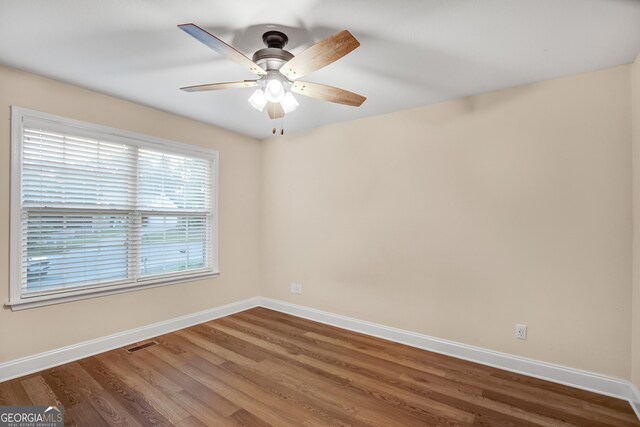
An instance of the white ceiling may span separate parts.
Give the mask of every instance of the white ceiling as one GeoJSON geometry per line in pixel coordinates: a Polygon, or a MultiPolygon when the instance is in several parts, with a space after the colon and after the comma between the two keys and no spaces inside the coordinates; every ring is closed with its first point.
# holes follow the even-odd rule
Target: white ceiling
{"type": "Polygon", "coordinates": [[[260,35],[269,28],[280,29],[290,37],[288,48],[294,55],[323,38],[346,28],[360,41],[362,46],[337,62],[306,77],[305,80],[337,86],[369,97],[359,109],[297,96],[302,106],[283,120],[287,133],[543,80],[632,62],[640,50],[640,0],[313,0],[182,0],[0,0],[0,63],[168,111],[259,138],[270,137],[273,123],[246,103],[252,89],[192,93],[180,92],[179,87],[206,83],[241,80],[255,77],[177,29],[176,24],[194,22],[250,56],[263,46],[260,35]]]}

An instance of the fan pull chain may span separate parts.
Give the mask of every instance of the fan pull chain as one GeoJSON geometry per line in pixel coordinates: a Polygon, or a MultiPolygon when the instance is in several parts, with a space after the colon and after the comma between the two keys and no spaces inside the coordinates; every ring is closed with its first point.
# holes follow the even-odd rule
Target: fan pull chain
{"type": "MultiPolygon", "coordinates": [[[[284,134],[284,119],[281,119],[280,130],[280,135],[283,136],[284,134]]],[[[272,134],[275,135],[277,131],[277,129],[278,128],[274,127],[272,129],[272,134]]]]}

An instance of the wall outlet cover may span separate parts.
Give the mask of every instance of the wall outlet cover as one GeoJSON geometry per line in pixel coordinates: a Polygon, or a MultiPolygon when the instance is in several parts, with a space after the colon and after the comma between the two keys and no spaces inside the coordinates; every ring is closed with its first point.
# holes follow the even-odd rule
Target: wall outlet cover
{"type": "Polygon", "coordinates": [[[527,338],[527,325],[523,324],[516,324],[515,332],[516,336],[516,338],[524,340],[528,339],[527,338]]]}

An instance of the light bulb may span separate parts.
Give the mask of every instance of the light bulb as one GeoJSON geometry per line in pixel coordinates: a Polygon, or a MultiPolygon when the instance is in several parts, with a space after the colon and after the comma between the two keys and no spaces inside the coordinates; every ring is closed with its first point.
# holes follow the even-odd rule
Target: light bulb
{"type": "Polygon", "coordinates": [[[288,113],[294,111],[299,105],[299,104],[292,94],[291,92],[287,92],[283,98],[281,102],[281,105],[285,113],[288,113]]]}
{"type": "Polygon", "coordinates": [[[265,88],[265,94],[266,100],[270,102],[277,103],[281,101],[285,95],[283,86],[281,81],[277,79],[271,79],[267,84],[265,88]]]}
{"type": "Polygon", "coordinates": [[[252,106],[259,111],[263,110],[267,102],[267,100],[265,96],[265,94],[262,89],[257,89],[248,100],[251,106],[252,106]]]}

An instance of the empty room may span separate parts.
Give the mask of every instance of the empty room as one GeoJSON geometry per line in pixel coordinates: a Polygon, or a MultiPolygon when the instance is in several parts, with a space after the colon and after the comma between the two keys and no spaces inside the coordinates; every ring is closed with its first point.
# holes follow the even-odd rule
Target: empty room
{"type": "Polygon", "coordinates": [[[0,427],[125,426],[640,426],[640,0],[271,0],[241,0],[0,0],[0,427]]]}

